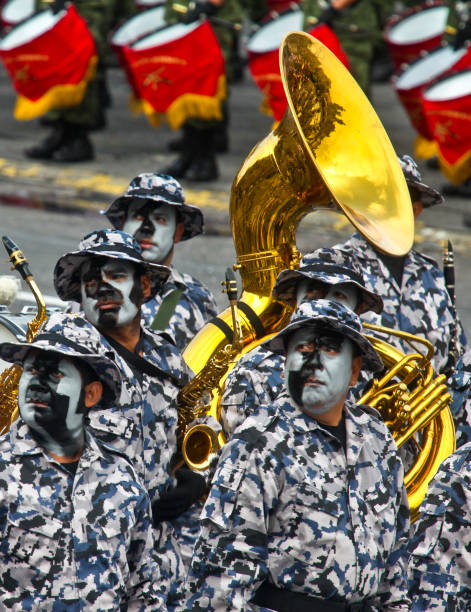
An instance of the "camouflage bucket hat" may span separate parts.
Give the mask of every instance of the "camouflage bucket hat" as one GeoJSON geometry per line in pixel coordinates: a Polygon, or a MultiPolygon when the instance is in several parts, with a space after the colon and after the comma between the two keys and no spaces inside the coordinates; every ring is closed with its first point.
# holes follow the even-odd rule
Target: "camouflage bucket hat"
{"type": "Polygon", "coordinates": [[[59,297],[63,300],[81,302],[80,279],[80,269],[85,259],[95,255],[111,259],[127,261],[141,266],[144,273],[149,275],[151,286],[151,293],[146,301],[152,299],[160,290],[170,274],[170,270],[165,266],[145,261],[142,257],[142,249],[133,236],[118,230],[103,229],[92,232],[86,236],[79,244],[79,250],[67,253],[58,260],[54,270],[54,286],[59,297]]]}
{"type": "Polygon", "coordinates": [[[106,355],[103,348],[100,334],[93,326],[83,319],[75,315],[60,313],[53,313],[42,327],[32,343],[25,342],[17,343],[0,343],[0,357],[8,362],[22,365],[29,351],[35,349],[79,360],[87,364],[96,374],[98,379],[103,385],[103,395],[96,407],[105,408],[116,404],[119,398],[121,390],[121,376],[118,367],[111,358],[113,354],[106,355]]]}
{"type": "Polygon", "coordinates": [[[178,210],[184,224],[184,230],[181,240],[187,240],[203,233],[204,228],[203,213],[198,207],[186,204],[183,190],[179,182],[169,175],[156,173],[142,173],[131,181],[124,195],[114,200],[107,210],[102,212],[116,229],[122,229],[129,206],[133,200],[138,199],[153,201],[156,205],[164,203],[178,207],[178,210]]]}
{"type": "Polygon", "coordinates": [[[408,155],[403,155],[398,158],[401,167],[407,184],[408,186],[416,189],[420,192],[422,205],[427,208],[444,202],[444,198],[438,191],[422,182],[421,175],[417,163],[408,155]]]}
{"type": "Polygon", "coordinates": [[[275,353],[284,355],[289,337],[297,330],[302,327],[325,329],[344,335],[356,345],[363,359],[363,367],[375,372],[383,369],[383,363],[372,345],[363,335],[363,329],[359,318],[353,311],[341,304],[330,300],[319,299],[311,302],[303,302],[292,315],[290,322],[284,329],[271,339],[264,343],[264,346],[275,353]]]}
{"type": "Polygon", "coordinates": [[[342,254],[341,263],[328,262],[322,257],[318,256],[316,252],[304,256],[299,269],[295,270],[284,270],[277,277],[273,290],[273,298],[288,302],[289,296],[295,297],[297,285],[304,280],[317,281],[333,286],[339,284],[347,284],[356,288],[359,294],[359,303],[357,309],[358,315],[368,311],[372,311],[379,314],[383,309],[383,300],[379,295],[365,288],[359,265],[355,257],[348,257],[342,254]]]}

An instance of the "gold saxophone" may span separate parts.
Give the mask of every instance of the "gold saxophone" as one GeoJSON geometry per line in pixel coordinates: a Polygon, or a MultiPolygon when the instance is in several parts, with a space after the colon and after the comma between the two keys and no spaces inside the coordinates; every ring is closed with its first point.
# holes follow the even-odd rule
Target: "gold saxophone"
{"type": "MultiPolygon", "coordinates": [[[[32,342],[44,322],[47,318],[44,299],[30,271],[28,263],[23,253],[15,243],[8,236],[3,236],[2,241],[9,255],[10,260],[13,266],[27,283],[34,295],[37,306],[37,314],[28,324],[26,335],[26,341],[32,342]]],[[[15,364],[3,371],[0,375],[0,435],[9,430],[11,424],[18,416],[18,406],[17,401],[19,380],[22,373],[22,369],[19,365],[15,364]]]]}
{"type": "MultiPolygon", "coordinates": [[[[242,293],[236,307],[240,325],[239,348],[233,342],[232,311],[224,310],[216,321],[206,324],[184,350],[183,357],[196,376],[180,394],[182,453],[187,464],[194,469],[207,469],[213,455],[225,442],[221,427],[212,427],[220,418],[220,399],[227,374],[241,356],[283,328],[291,315],[290,307],[272,298],[272,289],[277,275],[284,269],[297,267],[301,258],[295,242],[297,226],[305,215],[318,209],[342,211],[368,241],[391,255],[405,255],[413,245],[414,223],[408,189],[391,143],[368,100],[344,66],[319,42],[306,33],[294,32],[285,37],[280,50],[280,66],[288,107],[280,124],[251,151],[239,170],[231,189],[230,216],[232,231],[242,283],[242,293]]],[[[418,398],[428,394],[425,386],[431,383],[430,357],[417,354],[410,360],[385,342],[375,341],[375,346],[388,367],[398,364],[393,376],[404,377],[409,385],[409,373],[416,372],[418,398]]],[[[421,423],[431,426],[441,417],[442,444],[433,439],[433,453],[443,460],[454,448],[454,430],[449,410],[438,411],[434,403],[433,416],[421,416],[421,423]]],[[[380,389],[375,387],[378,408],[384,404],[380,389]]],[[[424,488],[412,501],[418,509],[424,488]]],[[[444,391],[443,407],[450,400],[444,391]]],[[[425,479],[433,477],[432,467],[425,479]]],[[[414,403],[414,418],[419,409],[414,403]]]]}

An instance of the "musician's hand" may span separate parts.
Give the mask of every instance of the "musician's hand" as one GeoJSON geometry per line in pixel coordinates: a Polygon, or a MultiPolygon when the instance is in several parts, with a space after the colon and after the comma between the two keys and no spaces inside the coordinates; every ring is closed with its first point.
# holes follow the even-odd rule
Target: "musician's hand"
{"type": "Polygon", "coordinates": [[[456,34],[454,38],[451,43],[452,47],[456,50],[462,47],[464,47],[467,41],[471,41],[471,20],[469,20],[464,26],[457,30],[456,34]]]}
{"type": "Polygon", "coordinates": [[[203,16],[209,16],[213,15],[217,12],[218,8],[217,4],[208,0],[203,2],[191,2],[189,6],[188,10],[184,15],[182,20],[184,24],[188,24],[193,22],[197,20],[203,16]]]}
{"type": "Polygon", "coordinates": [[[206,479],[201,475],[187,468],[183,467],[178,469],[175,474],[177,481],[177,486],[170,490],[163,496],[152,504],[153,517],[153,521],[155,525],[163,521],[175,519],[188,509],[205,494],[207,487],[206,479]]]}
{"type": "Polygon", "coordinates": [[[60,12],[60,11],[65,9],[66,0],[54,0],[51,6],[52,13],[55,15],[60,12]]]}

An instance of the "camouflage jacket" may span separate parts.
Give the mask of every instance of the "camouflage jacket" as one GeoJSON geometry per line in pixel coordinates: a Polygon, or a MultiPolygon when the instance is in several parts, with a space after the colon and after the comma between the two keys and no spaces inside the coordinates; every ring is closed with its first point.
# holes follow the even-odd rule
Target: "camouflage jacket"
{"type": "Polygon", "coordinates": [[[108,611],[121,609],[138,610],[166,610],[164,601],[154,588],[159,582],[161,560],[154,554],[154,536],[151,522],[149,498],[128,460],[115,450],[100,444],[88,434],[85,448],[74,475],[44,451],[30,435],[28,427],[20,418],[0,440],[0,527],[1,539],[0,608],[19,611],[30,610],[45,610],[71,612],[82,610],[108,611]]]}
{"type": "Polygon", "coordinates": [[[338,439],[286,400],[273,416],[261,423],[249,418],[232,439],[224,447],[202,515],[202,528],[196,545],[188,580],[185,610],[226,611],[259,609],[248,603],[264,580],[281,588],[327,599],[334,597],[353,602],[367,598],[375,610],[409,610],[407,591],[407,545],[409,533],[409,507],[403,483],[403,469],[390,434],[380,418],[351,404],[346,405],[347,450],[345,454],[338,439]]]}
{"type": "Polygon", "coordinates": [[[216,316],[218,312],[215,300],[211,292],[199,281],[188,274],[179,272],[172,266],[170,278],[166,281],[163,291],[153,299],[143,304],[142,309],[142,317],[145,325],[150,326],[156,315],[163,300],[171,293],[177,289],[182,289],[181,296],[165,331],[171,335],[179,349],[183,350],[205,323],[216,316]]]}
{"type": "Polygon", "coordinates": [[[420,519],[414,524],[410,547],[411,555],[409,569],[410,591],[413,611],[443,611],[464,612],[470,610],[471,594],[471,554],[469,544],[471,537],[471,444],[466,444],[443,462],[429,487],[427,495],[421,506],[420,519]]]}
{"type": "MultiPolygon", "coordinates": [[[[428,339],[434,347],[435,353],[432,363],[435,371],[440,372],[446,367],[450,350],[454,343],[454,331],[455,319],[451,302],[445,283],[443,274],[435,260],[414,250],[410,251],[405,260],[401,288],[397,283],[389,271],[366,240],[359,233],[355,233],[347,242],[331,247],[343,252],[355,254],[361,266],[365,286],[383,297],[384,309],[380,315],[370,312],[362,314],[362,321],[407,332],[428,339]]],[[[386,341],[404,352],[412,352],[408,344],[398,338],[391,336],[386,341]]],[[[457,320],[459,341],[463,348],[467,349],[467,342],[461,323],[457,320]]]]}

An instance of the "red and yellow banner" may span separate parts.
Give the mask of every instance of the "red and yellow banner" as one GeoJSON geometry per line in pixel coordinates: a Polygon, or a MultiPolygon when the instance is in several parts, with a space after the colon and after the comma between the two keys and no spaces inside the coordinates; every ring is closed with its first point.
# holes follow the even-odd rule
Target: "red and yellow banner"
{"type": "Polygon", "coordinates": [[[152,125],[159,125],[164,114],[172,129],[178,129],[187,119],[194,118],[208,120],[222,120],[222,103],[226,96],[226,85],[224,59],[217,39],[209,22],[205,21],[194,29],[174,40],[146,48],[136,49],[131,46],[123,47],[122,51],[126,61],[131,85],[138,98],[134,103],[136,111],[144,112],[152,125]]]}
{"type": "MultiPolygon", "coordinates": [[[[249,52],[249,69],[257,85],[264,94],[264,99],[262,103],[262,111],[272,115],[276,121],[280,121],[286,109],[287,101],[282,82],[279,64],[279,48],[271,51],[259,53],[249,52]]],[[[349,69],[349,61],[335,33],[325,24],[321,24],[308,32],[330,49],[345,66],[349,69]]]]}
{"type": "Polygon", "coordinates": [[[6,48],[9,38],[17,28],[25,28],[23,23],[13,29],[3,38],[0,47],[0,56],[18,94],[14,112],[15,118],[19,120],[30,120],[42,115],[54,108],[61,107],[76,106],[82,101],[88,83],[95,73],[97,64],[97,54],[94,41],[85,21],[77,12],[71,4],[65,14],[50,29],[34,36],[35,19],[41,18],[41,14],[32,17],[26,22],[31,30],[31,37],[29,41],[12,48],[6,48]]]}

